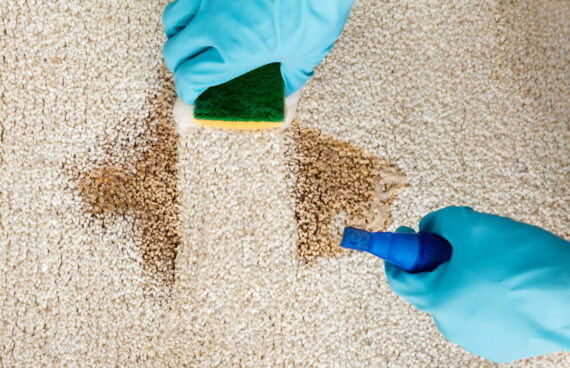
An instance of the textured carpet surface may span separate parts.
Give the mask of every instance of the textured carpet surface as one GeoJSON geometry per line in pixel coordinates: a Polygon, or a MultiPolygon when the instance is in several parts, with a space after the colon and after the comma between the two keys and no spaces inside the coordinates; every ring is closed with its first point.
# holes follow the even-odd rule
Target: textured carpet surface
{"type": "MultiPolygon", "coordinates": [[[[343,223],[352,222],[393,230],[398,225],[416,226],[422,215],[445,205],[465,205],[532,223],[570,239],[570,185],[570,2],[550,0],[498,1],[400,1],[358,0],[339,41],[303,91],[296,120],[290,131],[246,133],[198,130],[181,139],[175,132],[171,111],[175,99],[173,82],[162,61],[163,29],[159,19],[167,0],[131,1],[102,0],[34,1],[3,0],[0,9],[0,361],[1,367],[118,366],[180,367],[245,366],[305,366],[318,367],[410,366],[489,367],[494,365],[444,340],[427,314],[417,311],[389,290],[381,261],[366,255],[339,251],[334,242],[343,223]],[[339,170],[357,179],[353,184],[338,179],[339,170]]],[[[570,367],[570,354],[558,353],[513,363],[514,367],[570,367]]]]}

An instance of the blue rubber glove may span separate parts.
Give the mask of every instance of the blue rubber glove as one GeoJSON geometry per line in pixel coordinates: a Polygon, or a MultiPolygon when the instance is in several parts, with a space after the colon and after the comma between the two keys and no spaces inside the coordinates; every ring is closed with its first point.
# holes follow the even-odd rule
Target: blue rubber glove
{"type": "Polygon", "coordinates": [[[164,47],[164,57],[167,67],[174,72],[177,93],[184,102],[191,105],[199,95],[209,87],[221,84],[269,63],[280,62],[287,96],[299,90],[312,75],[314,69],[329,51],[340,34],[347,19],[354,0],[241,0],[237,1],[219,0],[176,0],[167,6],[164,12],[163,21],[168,40],[164,47]]]}
{"type": "MultiPolygon", "coordinates": [[[[431,314],[438,328],[445,337],[468,351],[496,362],[508,362],[519,359],[564,350],[570,350],[570,243],[542,229],[506,218],[477,212],[465,207],[449,207],[427,215],[420,223],[420,230],[437,234],[448,240],[453,248],[451,260],[430,272],[412,274],[388,263],[384,264],[391,289],[419,309],[431,314]]],[[[399,228],[400,232],[414,231],[408,228],[399,228]]]]}

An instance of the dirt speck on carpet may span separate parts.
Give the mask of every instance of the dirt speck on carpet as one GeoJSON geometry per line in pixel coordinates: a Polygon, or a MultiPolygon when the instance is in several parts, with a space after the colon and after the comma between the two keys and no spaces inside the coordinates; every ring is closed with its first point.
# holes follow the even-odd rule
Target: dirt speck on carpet
{"type": "Polygon", "coordinates": [[[295,204],[295,217],[298,227],[298,256],[302,261],[310,262],[321,256],[329,256],[338,257],[345,252],[340,246],[343,226],[352,226],[377,231],[385,230],[391,222],[390,210],[395,194],[407,184],[406,175],[395,166],[357,147],[321,134],[316,130],[293,125],[291,132],[293,143],[290,150],[290,167],[296,178],[293,193],[295,204]]]}

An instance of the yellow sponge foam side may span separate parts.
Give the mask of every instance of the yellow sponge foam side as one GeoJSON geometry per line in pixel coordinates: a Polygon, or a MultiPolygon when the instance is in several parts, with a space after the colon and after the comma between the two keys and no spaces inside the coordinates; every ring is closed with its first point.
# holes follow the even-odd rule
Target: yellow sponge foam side
{"type": "Polygon", "coordinates": [[[204,127],[208,127],[220,129],[247,130],[255,130],[277,128],[281,127],[284,123],[284,121],[278,122],[249,121],[233,121],[211,120],[203,120],[194,118],[194,122],[198,125],[204,127]]]}

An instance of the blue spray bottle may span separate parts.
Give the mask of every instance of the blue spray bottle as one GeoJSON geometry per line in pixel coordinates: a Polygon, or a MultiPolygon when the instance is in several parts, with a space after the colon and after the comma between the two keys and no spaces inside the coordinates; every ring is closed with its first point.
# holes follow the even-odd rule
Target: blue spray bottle
{"type": "Polygon", "coordinates": [[[350,227],[346,227],[344,230],[341,246],[347,248],[361,251],[365,251],[377,256],[411,273],[416,273],[432,271],[441,264],[451,260],[452,248],[449,242],[445,239],[435,234],[426,232],[408,233],[370,232],[350,227]]]}

